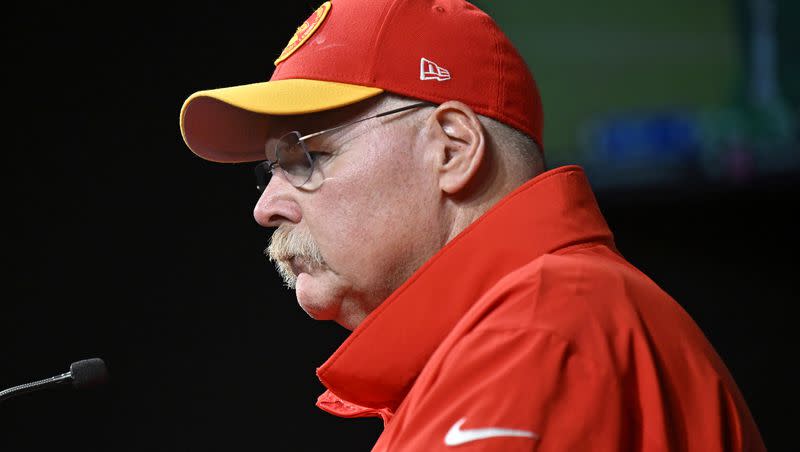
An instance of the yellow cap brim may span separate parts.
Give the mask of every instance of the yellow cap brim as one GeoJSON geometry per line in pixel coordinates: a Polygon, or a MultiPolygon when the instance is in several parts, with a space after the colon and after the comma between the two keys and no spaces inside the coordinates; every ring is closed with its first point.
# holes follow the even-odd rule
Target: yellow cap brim
{"type": "Polygon", "coordinates": [[[180,127],[184,141],[193,152],[206,160],[231,163],[262,160],[266,158],[264,147],[269,129],[269,116],[274,115],[292,115],[312,113],[343,107],[381,94],[383,89],[333,82],[303,79],[287,79],[195,92],[184,102],[180,115],[180,127]]]}

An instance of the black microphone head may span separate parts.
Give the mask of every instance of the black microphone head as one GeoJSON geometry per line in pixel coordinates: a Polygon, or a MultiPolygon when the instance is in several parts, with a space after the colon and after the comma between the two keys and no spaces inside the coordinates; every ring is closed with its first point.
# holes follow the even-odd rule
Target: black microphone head
{"type": "Polygon", "coordinates": [[[99,358],[92,358],[71,363],[70,372],[73,379],[73,385],[75,388],[82,389],[88,388],[105,383],[108,378],[108,374],[106,366],[103,360],[99,358]]]}

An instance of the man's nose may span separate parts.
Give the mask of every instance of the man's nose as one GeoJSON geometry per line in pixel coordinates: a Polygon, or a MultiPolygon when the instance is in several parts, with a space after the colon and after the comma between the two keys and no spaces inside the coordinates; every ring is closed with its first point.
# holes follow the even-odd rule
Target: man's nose
{"type": "Polygon", "coordinates": [[[269,181],[257,202],[254,209],[254,218],[259,225],[266,227],[276,227],[286,223],[299,223],[302,218],[302,212],[296,198],[297,191],[286,179],[283,175],[276,171],[269,181]]]}

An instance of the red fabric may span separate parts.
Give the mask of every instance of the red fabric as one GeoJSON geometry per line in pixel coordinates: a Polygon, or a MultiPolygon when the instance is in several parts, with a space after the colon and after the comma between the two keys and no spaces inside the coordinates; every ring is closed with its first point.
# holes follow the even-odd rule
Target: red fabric
{"type": "Polygon", "coordinates": [[[543,113],[538,89],[527,65],[512,44],[490,17],[467,2],[458,0],[333,0],[331,9],[323,22],[310,38],[289,57],[277,65],[271,80],[294,79],[298,78],[338,82],[381,88],[398,94],[439,103],[450,100],[459,100],[469,105],[477,112],[504,122],[530,135],[542,146],[543,113]],[[450,80],[421,80],[419,63],[423,57],[450,72],[450,80]]]}
{"type": "Polygon", "coordinates": [[[386,428],[375,446],[374,451],[426,451],[449,450],[443,439],[460,419],[467,418],[459,428],[469,431],[491,427],[531,432],[535,437],[498,436],[466,442],[458,450],[528,450],[765,451],[760,434],[734,381],[708,341],[683,308],[618,253],[583,172],[579,167],[569,166],[549,171],[517,189],[442,249],[362,323],[317,372],[328,389],[317,404],[329,412],[348,417],[371,415],[383,417],[386,428]]]}

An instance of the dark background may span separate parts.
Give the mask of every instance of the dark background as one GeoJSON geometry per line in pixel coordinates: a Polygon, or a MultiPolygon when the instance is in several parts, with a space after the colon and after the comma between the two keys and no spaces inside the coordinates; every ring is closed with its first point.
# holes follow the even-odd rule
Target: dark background
{"type": "MultiPolygon", "coordinates": [[[[323,388],[313,373],[348,335],[337,324],[313,322],[303,313],[262,254],[269,235],[250,216],[256,198],[250,165],[217,165],[200,160],[184,146],[177,122],[182,101],[196,90],[267,80],[274,58],[318,2],[299,1],[277,9],[195,4],[170,9],[128,4],[101,9],[30,4],[12,6],[3,17],[3,183],[5,294],[0,312],[0,389],[65,372],[72,361],[97,356],[106,360],[113,380],[103,388],[82,392],[60,388],[16,398],[0,405],[0,451],[79,450],[83,451],[339,450],[368,450],[381,430],[377,419],[342,420],[313,407],[323,388]]],[[[673,295],[695,319],[732,371],[771,450],[789,450],[797,417],[788,399],[795,396],[792,306],[797,300],[795,223],[791,219],[799,194],[796,176],[722,187],[601,192],[597,196],[622,253],[673,295]]]]}

